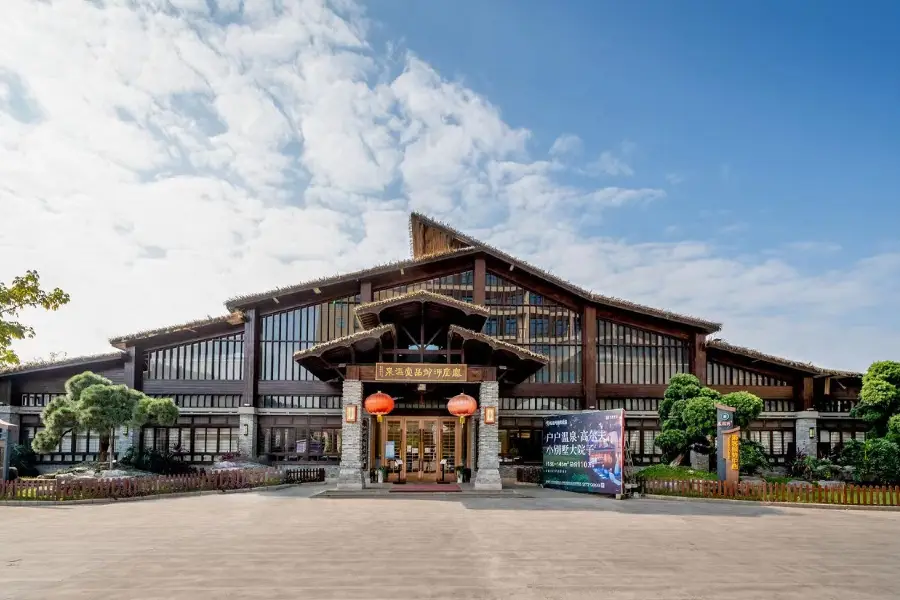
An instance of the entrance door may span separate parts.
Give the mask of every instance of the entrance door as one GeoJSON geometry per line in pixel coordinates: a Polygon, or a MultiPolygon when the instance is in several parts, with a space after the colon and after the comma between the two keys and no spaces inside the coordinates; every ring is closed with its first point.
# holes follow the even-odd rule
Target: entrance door
{"type": "Polygon", "coordinates": [[[429,417],[394,417],[385,420],[382,439],[384,443],[380,452],[383,463],[391,470],[388,480],[394,482],[403,479],[410,482],[435,482],[442,476],[442,462],[444,481],[455,481],[454,467],[459,461],[459,436],[455,419],[429,417]]]}

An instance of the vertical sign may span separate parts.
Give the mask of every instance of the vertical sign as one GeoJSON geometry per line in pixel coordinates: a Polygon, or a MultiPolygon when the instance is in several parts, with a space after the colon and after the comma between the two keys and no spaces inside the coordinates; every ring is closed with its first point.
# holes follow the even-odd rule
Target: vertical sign
{"type": "Polygon", "coordinates": [[[739,468],[740,462],[739,458],[740,428],[735,425],[734,418],[735,408],[718,404],[715,406],[717,425],[717,474],[720,481],[738,482],[739,478],[739,468]]]}
{"type": "Polygon", "coordinates": [[[578,491],[614,495],[622,494],[624,427],[624,409],[597,411],[574,414],[545,417],[543,432],[543,482],[545,486],[572,491],[578,491]]]}

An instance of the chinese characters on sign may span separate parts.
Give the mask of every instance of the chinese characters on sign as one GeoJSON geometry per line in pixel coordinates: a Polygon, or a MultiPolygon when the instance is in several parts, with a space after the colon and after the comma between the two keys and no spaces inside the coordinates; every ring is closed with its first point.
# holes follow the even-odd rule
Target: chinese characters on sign
{"type": "Polygon", "coordinates": [[[608,411],[600,411],[588,413],[545,417],[543,433],[543,484],[548,487],[613,495],[622,493],[623,448],[624,438],[624,410],[619,409],[608,411]]]}
{"type": "Polygon", "coordinates": [[[456,364],[443,366],[439,365],[412,365],[392,363],[376,363],[375,381],[414,382],[467,382],[467,364],[456,364]]]}
{"type": "Polygon", "coordinates": [[[731,469],[735,471],[739,470],[740,458],[740,439],[738,434],[731,434],[730,439],[730,457],[731,469]]]}

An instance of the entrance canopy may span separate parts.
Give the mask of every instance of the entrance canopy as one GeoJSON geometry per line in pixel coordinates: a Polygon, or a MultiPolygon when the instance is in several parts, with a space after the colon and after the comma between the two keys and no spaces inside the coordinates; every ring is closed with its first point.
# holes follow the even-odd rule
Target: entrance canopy
{"type": "Polygon", "coordinates": [[[295,353],[294,360],[322,381],[333,381],[345,378],[349,365],[370,365],[375,363],[449,365],[457,364],[497,368],[499,381],[508,384],[519,384],[547,364],[548,358],[518,346],[480,333],[489,315],[488,308],[427,291],[416,291],[383,300],[362,304],[356,308],[356,315],[362,330],[348,336],[325,342],[295,353]]]}

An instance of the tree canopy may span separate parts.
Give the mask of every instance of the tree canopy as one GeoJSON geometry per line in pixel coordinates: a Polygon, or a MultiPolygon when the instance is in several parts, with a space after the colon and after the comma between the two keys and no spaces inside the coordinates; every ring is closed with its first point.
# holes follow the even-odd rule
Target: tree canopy
{"type": "Polygon", "coordinates": [[[27,308],[40,308],[53,311],[68,303],[70,296],[57,287],[49,292],[41,289],[39,276],[37,271],[30,270],[23,276],[14,278],[10,287],[0,282],[0,366],[20,364],[19,356],[11,349],[12,341],[35,337],[35,332],[32,328],[16,320],[21,310],[27,308]]]}
{"type": "Polygon", "coordinates": [[[38,432],[31,445],[36,452],[52,452],[66,433],[73,430],[95,430],[102,436],[109,436],[118,426],[140,427],[150,421],[166,426],[173,425],[177,420],[179,412],[172,398],[152,398],[137,390],[114,384],[108,379],[89,371],[71,377],[65,384],[66,394],[53,399],[43,410],[41,416],[45,428],[38,432]]]}
{"type": "Polygon", "coordinates": [[[704,453],[709,453],[714,446],[716,431],[716,403],[735,407],[735,425],[745,428],[759,415],[763,408],[763,401],[755,395],[745,391],[734,392],[724,395],[715,390],[703,386],[697,376],[682,373],[673,376],[660,404],[659,412],[661,431],[656,438],[656,445],[661,448],[667,461],[684,455],[692,449],[704,453]]]}
{"type": "Polygon", "coordinates": [[[880,437],[888,436],[900,443],[900,362],[890,361],[879,361],[872,364],[862,378],[862,385],[858,403],[851,412],[852,416],[866,421],[869,425],[873,436],[880,437]]]}

